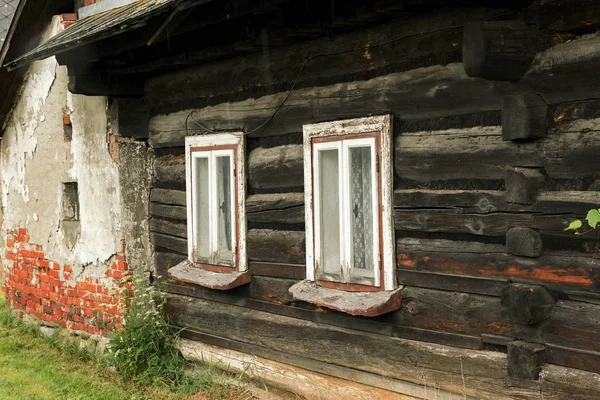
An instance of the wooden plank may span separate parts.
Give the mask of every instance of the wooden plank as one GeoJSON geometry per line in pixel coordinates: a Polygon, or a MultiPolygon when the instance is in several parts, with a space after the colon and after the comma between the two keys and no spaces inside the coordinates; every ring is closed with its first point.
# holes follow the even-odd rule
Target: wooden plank
{"type": "Polygon", "coordinates": [[[156,247],[159,247],[165,249],[187,256],[188,250],[187,243],[186,239],[168,235],[159,233],[154,233],[154,232],[150,234],[151,243],[156,247]]]}
{"type": "Polygon", "coordinates": [[[508,283],[508,279],[486,278],[472,277],[450,274],[415,271],[404,269],[397,269],[397,278],[399,283],[406,286],[413,286],[438,289],[486,295],[495,296],[500,296],[502,290],[508,283]]]}
{"type": "Polygon", "coordinates": [[[279,263],[300,264],[305,263],[305,238],[304,231],[280,231],[268,229],[250,229],[247,235],[247,245],[248,259],[251,261],[272,262],[279,263]]]}
{"type": "Polygon", "coordinates": [[[149,228],[151,232],[161,233],[169,235],[183,238],[187,238],[187,225],[185,224],[170,222],[172,221],[156,218],[151,218],[149,221],[149,228]]]}
{"type": "Polygon", "coordinates": [[[155,203],[166,204],[171,205],[186,206],[186,192],[183,190],[175,190],[156,188],[152,188],[150,194],[150,201],[155,203]]]}
{"type": "Polygon", "coordinates": [[[476,277],[487,277],[508,279],[535,284],[542,283],[557,290],[562,290],[567,288],[595,292],[600,291],[600,267],[595,259],[578,253],[558,252],[545,252],[541,257],[534,259],[516,257],[506,253],[504,246],[500,245],[433,239],[402,238],[397,241],[397,249],[398,266],[404,269],[471,276],[476,277]]]}
{"type": "Polygon", "coordinates": [[[305,219],[304,208],[304,193],[272,193],[270,194],[260,194],[249,196],[246,200],[246,212],[247,220],[251,222],[266,223],[291,224],[304,224],[305,219]]]}
{"type": "Polygon", "coordinates": [[[270,349],[350,368],[412,382],[426,383],[430,387],[436,387],[456,393],[463,391],[462,376],[468,376],[470,385],[466,387],[467,395],[479,398],[510,399],[501,394],[507,366],[505,354],[472,350],[466,351],[448,347],[352,331],[252,310],[200,300],[190,301],[185,297],[170,294],[166,308],[176,324],[185,326],[196,331],[244,343],[259,343],[270,349]],[[479,378],[495,389],[482,396],[479,378]],[[416,367],[414,360],[419,360],[416,367]]]}
{"type": "Polygon", "coordinates": [[[406,395],[410,393],[418,395],[420,399],[434,400],[463,400],[462,396],[437,390],[426,390],[423,386],[395,380],[381,376],[344,368],[268,349],[261,346],[225,339],[188,330],[184,330],[181,335],[190,339],[183,339],[179,347],[185,358],[197,362],[212,363],[233,373],[243,375],[267,384],[307,398],[323,398],[344,400],[348,398],[370,400],[375,396],[391,400],[412,400],[417,398],[406,395]],[[214,343],[217,347],[204,343],[214,343]],[[359,383],[367,386],[363,387],[359,383]]]}
{"type": "Polygon", "coordinates": [[[305,264],[290,264],[276,263],[254,262],[255,261],[249,263],[249,268],[253,276],[267,276],[272,277],[293,279],[300,280],[306,276],[305,264]]]}
{"type": "Polygon", "coordinates": [[[158,217],[166,218],[174,220],[184,221],[184,224],[187,219],[187,212],[185,206],[181,206],[169,205],[154,203],[150,203],[149,210],[151,216],[158,217]]]}
{"type": "MultiPolygon", "coordinates": [[[[304,124],[322,121],[362,117],[366,115],[392,113],[410,119],[422,119],[487,111],[500,109],[500,96],[513,88],[512,84],[505,82],[491,82],[466,76],[462,64],[449,64],[444,66],[435,66],[382,76],[365,81],[352,82],[313,88],[297,89],[269,124],[251,136],[265,136],[301,132],[304,124]]],[[[186,135],[204,132],[188,116],[193,110],[195,119],[211,130],[252,130],[269,118],[286,97],[287,93],[279,93],[232,103],[228,103],[196,109],[189,109],[168,114],[155,115],[150,121],[150,143],[154,148],[182,146],[186,135]],[[188,124],[186,132],[186,117],[188,124]]]]}

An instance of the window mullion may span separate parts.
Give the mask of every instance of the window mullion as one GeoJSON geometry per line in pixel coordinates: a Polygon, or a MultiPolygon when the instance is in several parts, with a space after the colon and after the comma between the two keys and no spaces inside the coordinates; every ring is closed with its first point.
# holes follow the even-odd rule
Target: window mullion
{"type": "Polygon", "coordinates": [[[348,162],[349,158],[349,149],[346,141],[341,141],[341,147],[340,151],[342,162],[342,167],[340,171],[340,181],[342,205],[342,216],[341,221],[343,236],[342,240],[344,249],[343,250],[343,275],[345,284],[349,281],[351,274],[351,267],[352,257],[351,250],[352,248],[351,243],[352,239],[351,226],[352,226],[350,216],[351,212],[349,190],[349,166],[348,162]]]}
{"type": "Polygon", "coordinates": [[[209,231],[210,238],[209,242],[210,246],[210,262],[215,264],[216,260],[215,254],[218,248],[218,239],[217,208],[216,171],[216,159],[212,151],[209,154],[209,218],[210,224],[209,231]]]}
{"type": "Polygon", "coordinates": [[[196,222],[198,218],[198,202],[199,202],[197,194],[197,177],[198,173],[197,170],[196,157],[194,157],[194,152],[191,152],[190,160],[191,180],[191,204],[187,207],[192,206],[192,221],[188,221],[188,223],[191,223],[192,237],[187,240],[192,240],[192,250],[194,254],[193,256],[195,259],[197,251],[198,235],[196,222]]]}
{"type": "Polygon", "coordinates": [[[381,262],[379,226],[381,222],[380,220],[379,197],[380,193],[379,190],[380,184],[379,177],[379,173],[377,166],[380,165],[379,153],[375,139],[374,142],[371,146],[372,162],[371,168],[372,180],[372,191],[373,235],[374,279],[376,286],[381,286],[381,279],[380,272],[381,262]]]}

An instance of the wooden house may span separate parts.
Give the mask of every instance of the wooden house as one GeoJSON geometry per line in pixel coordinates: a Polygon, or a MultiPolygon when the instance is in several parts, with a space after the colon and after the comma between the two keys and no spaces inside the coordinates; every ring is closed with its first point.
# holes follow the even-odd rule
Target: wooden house
{"type": "MultiPolygon", "coordinates": [[[[224,368],[242,371],[308,398],[543,399],[597,399],[600,395],[600,275],[598,231],[566,232],[565,228],[600,203],[600,2],[591,0],[477,1],[305,0],[140,0],[113,8],[104,0],[93,5],[94,10],[44,43],[4,64],[11,70],[53,55],[68,71],[70,93],[106,97],[115,147],[131,142],[150,146],[150,186],[122,200],[149,224],[130,230],[129,237],[149,235],[155,276],[162,279],[169,294],[168,313],[183,330],[182,352],[189,358],[219,361],[224,368]]],[[[144,168],[122,170],[119,180],[124,188],[144,180],[144,168]]]]}

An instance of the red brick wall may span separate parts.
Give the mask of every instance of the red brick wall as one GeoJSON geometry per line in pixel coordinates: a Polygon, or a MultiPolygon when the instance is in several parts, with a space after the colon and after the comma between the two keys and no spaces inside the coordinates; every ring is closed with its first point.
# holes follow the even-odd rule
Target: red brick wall
{"type": "Polygon", "coordinates": [[[72,267],[66,264],[62,264],[46,259],[42,245],[31,243],[27,230],[22,228],[8,233],[6,240],[6,263],[4,267],[4,284],[2,288],[11,307],[23,311],[44,321],[50,322],[72,330],[104,335],[108,335],[113,327],[120,327],[122,322],[125,295],[124,288],[129,285],[120,281],[130,273],[123,253],[112,256],[104,278],[74,277],[72,267]]]}

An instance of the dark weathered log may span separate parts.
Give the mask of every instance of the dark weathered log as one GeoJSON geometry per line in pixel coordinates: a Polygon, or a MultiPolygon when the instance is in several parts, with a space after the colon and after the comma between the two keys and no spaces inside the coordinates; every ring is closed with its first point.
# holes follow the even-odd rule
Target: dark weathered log
{"type": "Polygon", "coordinates": [[[414,14],[409,18],[391,21],[360,30],[349,30],[347,34],[330,35],[290,46],[270,46],[268,58],[259,53],[208,63],[198,58],[198,53],[186,54],[185,60],[193,63],[196,58],[198,66],[171,73],[149,80],[146,87],[146,94],[156,109],[170,112],[205,103],[210,105],[234,99],[265,96],[276,90],[286,89],[298,78],[298,88],[328,84],[380,75],[382,70],[389,72],[403,71],[433,65],[443,65],[461,60],[462,28],[447,29],[431,34],[411,35],[403,40],[370,48],[367,53],[361,55],[361,49],[350,53],[343,50],[362,48],[367,40],[371,43],[384,43],[394,38],[421,31],[448,27],[448,19],[461,20],[467,17],[478,19],[493,15],[494,10],[464,9],[459,8],[420,16],[414,14]],[[341,52],[341,54],[312,58],[305,66],[302,74],[298,76],[298,67],[308,58],[324,51],[341,52]]]}
{"type": "MultiPolygon", "coordinates": [[[[544,365],[543,369],[540,375],[541,387],[542,393],[551,393],[558,398],[573,400],[597,400],[598,396],[597,390],[600,386],[600,375],[593,373],[575,369],[559,366],[554,363],[544,365]]],[[[550,358],[550,348],[547,348],[547,357],[550,358]]]]}
{"type": "Polygon", "coordinates": [[[600,375],[600,352],[594,351],[577,350],[577,349],[554,345],[548,345],[546,348],[546,362],[559,365],[568,366],[572,368],[576,368],[581,370],[593,372],[600,375]]]}
{"type": "Polygon", "coordinates": [[[185,164],[185,159],[184,155],[167,155],[156,159],[154,166],[154,172],[155,170],[153,187],[156,188],[173,189],[181,191],[186,191],[185,164]]]}
{"type": "Polygon", "coordinates": [[[548,318],[556,302],[546,289],[540,286],[517,283],[513,283],[505,287],[502,292],[501,301],[503,311],[510,321],[520,324],[531,325],[536,325],[548,318]]]}
{"type": "Polygon", "coordinates": [[[569,31],[578,32],[596,32],[600,26],[600,4],[593,0],[541,0],[527,11],[527,19],[541,28],[561,32],[569,31]]]}
{"type": "Polygon", "coordinates": [[[148,137],[149,111],[145,103],[143,98],[120,98],[112,100],[111,109],[111,128],[113,132],[121,136],[143,139],[148,137]]]}
{"type": "Polygon", "coordinates": [[[484,333],[482,335],[481,333],[482,340],[486,343],[492,344],[494,345],[507,347],[510,342],[514,340],[514,338],[510,336],[499,335],[493,334],[488,334],[484,333]]]}
{"type": "Polygon", "coordinates": [[[426,209],[416,210],[394,209],[394,221],[396,229],[406,231],[433,232],[462,233],[483,236],[504,237],[509,229],[516,226],[538,229],[544,235],[562,237],[569,239],[578,240],[575,236],[563,231],[572,220],[580,217],[579,215],[569,214],[543,214],[509,213],[500,212],[485,214],[476,214],[472,213],[458,214],[450,210],[426,209]]]}
{"type": "Polygon", "coordinates": [[[575,40],[559,44],[537,54],[531,68],[522,79],[520,86],[536,92],[540,93],[548,104],[569,101],[596,98],[600,88],[600,84],[594,79],[600,65],[600,37],[594,37],[575,40]]]}
{"type": "Polygon", "coordinates": [[[558,214],[567,213],[585,215],[590,208],[596,207],[600,202],[600,197],[597,192],[587,191],[566,191],[540,192],[535,203],[531,205],[508,203],[504,201],[505,191],[477,190],[438,190],[406,189],[394,191],[394,207],[403,209],[436,208],[442,208],[452,210],[459,213],[475,213],[484,214],[498,212],[542,214],[558,214]]]}
{"type": "Polygon", "coordinates": [[[136,98],[142,97],[144,93],[144,81],[141,77],[131,75],[119,76],[111,75],[96,71],[94,75],[75,75],[69,74],[68,87],[69,92],[76,94],[91,96],[129,97],[136,98]]]}
{"type": "Polygon", "coordinates": [[[532,229],[519,227],[509,229],[506,235],[506,247],[508,252],[514,255],[529,257],[539,257],[542,253],[542,240],[539,232],[532,229]]]}
{"type": "Polygon", "coordinates": [[[249,265],[250,270],[253,276],[264,276],[280,278],[285,278],[299,280],[303,279],[306,275],[306,269],[304,264],[288,264],[274,263],[254,262],[250,262],[249,265]]]}
{"type": "MultiPolygon", "coordinates": [[[[302,145],[288,145],[276,147],[254,149],[248,153],[248,179],[251,187],[260,190],[267,189],[271,190],[294,189],[301,191],[303,186],[303,152],[302,145]]],[[[172,196],[182,196],[176,191],[185,191],[185,172],[184,155],[168,155],[157,158],[155,166],[154,188],[175,189],[168,192],[164,191],[154,195],[155,201],[168,204],[175,204],[174,201],[180,202],[186,198],[176,197],[172,196]]]]}
{"type": "Polygon", "coordinates": [[[302,145],[287,145],[274,148],[258,148],[251,151],[249,155],[248,170],[249,182],[251,186],[257,189],[303,188],[303,150],[302,145]]]}
{"type": "Polygon", "coordinates": [[[515,143],[503,141],[499,127],[485,127],[429,132],[402,133],[395,141],[395,172],[398,177],[418,181],[431,181],[465,179],[505,179],[505,166],[536,168],[543,168],[550,178],[569,179],[587,176],[598,176],[600,168],[600,159],[594,156],[600,152],[600,142],[598,138],[599,127],[597,120],[585,120],[559,126],[547,137],[523,143],[515,143]]]}
{"type": "Polygon", "coordinates": [[[184,221],[184,224],[187,219],[187,211],[185,206],[165,205],[151,202],[149,208],[150,215],[156,217],[161,217],[170,219],[175,220],[184,221]]]}
{"type": "Polygon", "coordinates": [[[305,235],[304,231],[280,231],[265,229],[253,229],[248,231],[247,238],[247,245],[248,259],[252,261],[257,261],[283,263],[290,263],[301,264],[305,263],[305,235]]]}
{"type": "MultiPolygon", "coordinates": [[[[290,388],[292,392],[311,398],[331,398],[339,400],[346,399],[350,396],[354,398],[381,398],[397,399],[390,391],[397,392],[400,397],[396,400],[414,399],[413,395],[420,396],[424,392],[423,385],[398,380],[388,377],[339,366],[304,357],[292,355],[287,352],[277,351],[251,343],[246,343],[185,329],[180,333],[183,338],[224,349],[229,349],[243,353],[262,357],[325,375],[327,380],[331,380],[330,376],[345,379],[345,381],[336,382],[334,387],[315,394],[315,388],[319,383],[305,373],[301,373],[301,378],[304,382],[300,384],[311,388],[309,392],[299,391],[297,376],[294,371],[290,374],[279,366],[275,368],[278,377],[283,375],[291,381],[290,388]],[[368,385],[364,396],[353,386],[352,381],[368,385]],[[378,392],[372,388],[381,388],[387,391],[383,393],[378,392]]],[[[434,393],[435,397],[451,400],[462,400],[461,395],[451,393],[436,387],[434,393]]],[[[207,362],[205,358],[200,357],[195,348],[183,356],[192,355],[191,360],[207,362]]],[[[240,368],[237,373],[244,371],[240,368]]],[[[521,397],[526,395],[520,392],[521,397]]],[[[232,356],[228,351],[228,357],[232,356]]]]}
{"type": "Polygon", "coordinates": [[[543,365],[546,361],[545,352],[545,347],[542,345],[520,341],[513,341],[508,344],[508,376],[516,378],[534,380],[538,380],[543,365]]]}
{"type": "Polygon", "coordinates": [[[166,220],[157,218],[151,218],[149,221],[149,227],[151,232],[163,233],[168,235],[175,236],[183,238],[187,238],[187,225],[184,223],[175,223],[171,221],[166,220]]]}
{"type": "Polygon", "coordinates": [[[263,300],[279,304],[290,304],[293,300],[292,296],[288,291],[291,286],[298,282],[297,280],[293,280],[267,277],[253,276],[251,284],[251,296],[256,299],[263,300]]]}
{"type": "Polygon", "coordinates": [[[288,193],[282,194],[274,193],[272,194],[261,194],[249,196],[246,201],[246,212],[247,220],[251,222],[287,224],[303,224],[305,220],[304,207],[304,193],[288,193]]]}
{"type": "Polygon", "coordinates": [[[168,284],[166,288],[168,292],[185,296],[235,305],[246,308],[316,322],[320,322],[334,326],[372,333],[452,346],[461,348],[482,349],[482,341],[479,336],[417,328],[409,326],[390,325],[388,316],[368,319],[351,317],[349,315],[330,311],[325,308],[310,309],[308,304],[305,308],[292,307],[250,298],[251,293],[241,293],[236,288],[236,294],[225,294],[207,290],[201,287],[181,284],[168,284]]]}
{"type": "Polygon", "coordinates": [[[545,177],[539,169],[512,167],[508,167],[505,182],[506,192],[505,197],[505,201],[509,203],[526,204],[531,204],[536,201],[538,193],[542,188],[545,180],[545,177]]]}
{"type": "Polygon", "coordinates": [[[547,116],[547,106],[542,97],[535,93],[525,93],[527,94],[508,95],[503,97],[502,102],[502,134],[504,140],[510,140],[531,139],[543,137],[547,135],[547,126],[546,122],[547,116]]]}
{"type": "Polygon", "coordinates": [[[161,280],[167,279],[168,273],[167,274],[168,269],[178,264],[187,258],[187,255],[180,254],[167,252],[155,251],[154,254],[155,277],[161,280]]]}
{"type": "MultiPolygon", "coordinates": [[[[393,113],[408,119],[422,119],[487,111],[500,109],[500,96],[512,90],[512,84],[505,82],[492,83],[476,78],[466,77],[461,63],[423,68],[396,74],[392,74],[368,80],[307,89],[297,89],[271,122],[250,136],[256,137],[301,132],[304,124],[322,121],[361,117],[373,114],[393,113]]],[[[266,121],[286,97],[286,92],[253,99],[203,108],[194,112],[194,119],[213,130],[250,130],[266,121]]],[[[154,148],[182,146],[186,135],[204,132],[188,116],[193,110],[186,110],[167,114],[156,115],[150,119],[150,143],[154,148]],[[188,121],[188,130],[185,126],[186,117],[188,121]]]]}
{"type": "Polygon", "coordinates": [[[188,251],[187,244],[187,239],[181,238],[160,233],[151,233],[150,238],[152,244],[156,247],[169,250],[187,256],[188,251]]]}
{"type": "Polygon", "coordinates": [[[521,21],[485,21],[483,22],[470,22],[465,25],[463,33],[463,61],[467,75],[474,77],[480,77],[495,80],[519,80],[528,70],[534,58],[538,45],[539,32],[537,28],[530,27],[521,21]]]}
{"type": "Polygon", "coordinates": [[[470,277],[459,275],[418,271],[413,271],[405,269],[397,269],[397,278],[400,285],[413,286],[429,288],[487,295],[500,296],[503,288],[508,284],[508,280],[504,279],[470,277]]]}
{"type": "Polygon", "coordinates": [[[600,268],[597,261],[591,257],[586,257],[577,253],[567,253],[546,251],[541,257],[534,259],[516,257],[507,253],[504,246],[500,245],[445,240],[404,238],[398,240],[397,247],[398,267],[412,270],[454,274],[481,277],[508,278],[533,283],[542,282],[546,285],[559,289],[567,288],[597,292],[600,282],[600,268]]]}
{"type": "Polygon", "coordinates": [[[397,313],[388,315],[389,320],[396,325],[401,326],[463,334],[474,334],[478,335],[482,333],[501,334],[512,333],[512,324],[501,313],[500,298],[480,295],[405,286],[402,295],[402,307],[397,313]]]}
{"type": "Polygon", "coordinates": [[[600,352],[600,344],[597,339],[598,328],[600,324],[599,316],[600,314],[600,305],[573,301],[559,300],[556,303],[549,317],[537,327],[528,327],[518,326],[514,328],[518,331],[517,336],[522,337],[528,341],[539,342],[578,349],[600,352]],[[522,332],[530,332],[527,334],[522,334],[522,332]]]}
{"type": "Polygon", "coordinates": [[[174,190],[157,188],[153,188],[150,193],[150,201],[155,203],[168,204],[173,205],[186,206],[186,192],[179,190],[174,190]]]}
{"type": "MultiPolygon", "coordinates": [[[[506,376],[506,359],[504,355],[492,352],[471,351],[467,352],[449,347],[440,348],[431,344],[424,345],[415,341],[409,341],[347,330],[329,326],[222,304],[198,300],[190,302],[184,297],[170,294],[167,309],[176,324],[201,332],[246,343],[260,343],[267,348],[356,369],[423,384],[423,379],[434,379],[438,388],[460,392],[462,385],[462,373],[467,376],[487,378],[488,383],[497,380],[499,385],[506,376]],[[419,360],[416,368],[414,360],[419,360]],[[355,350],[347,351],[348,347],[355,350]]],[[[469,396],[479,396],[478,383],[473,379],[466,389],[469,396]]],[[[494,395],[497,399],[500,392],[497,387],[494,395]]],[[[433,387],[433,381],[428,383],[433,387]]]]}

